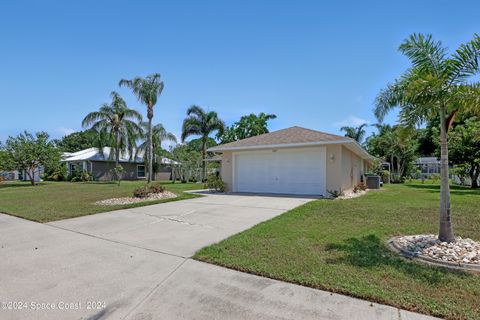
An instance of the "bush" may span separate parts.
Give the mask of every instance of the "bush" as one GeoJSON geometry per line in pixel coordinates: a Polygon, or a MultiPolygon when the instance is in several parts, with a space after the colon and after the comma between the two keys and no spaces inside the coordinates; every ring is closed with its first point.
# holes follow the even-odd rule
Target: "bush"
{"type": "Polygon", "coordinates": [[[165,189],[160,183],[156,183],[149,186],[149,192],[152,193],[161,193],[165,191],[165,189]]]}
{"type": "Polygon", "coordinates": [[[434,173],[430,175],[430,179],[432,180],[432,183],[436,183],[439,182],[441,178],[440,174],[436,173],[434,173]]]}
{"type": "Polygon", "coordinates": [[[337,198],[341,196],[344,196],[344,193],[341,188],[340,190],[327,190],[327,191],[330,195],[331,198],[337,198]]]}
{"type": "Polygon", "coordinates": [[[137,198],[145,198],[152,194],[156,194],[161,193],[165,191],[165,189],[160,183],[156,183],[156,184],[142,186],[137,188],[133,191],[133,196],[137,198]]]}
{"type": "Polygon", "coordinates": [[[133,196],[137,198],[144,198],[148,197],[149,193],[149,188],[148,190],[147,186],[137,187],[133,192],[133,196]]]}
{"type": "Polygon", "coordinates": [[[207,188],[213,190],[217,192],[222,192],[222,193],[226,191],[226,185],[224,181],[218,176],[215,174],[208,176],[206,184],[207,188]]]}
{"type": "Polygon", "coordinates": [[[367,187],[363,182],[362,182],[358,183],[358,184],[354,186],[353,191],[355,193],[359,192],[360,191],[364,191],[368,188],[367,187]]]}

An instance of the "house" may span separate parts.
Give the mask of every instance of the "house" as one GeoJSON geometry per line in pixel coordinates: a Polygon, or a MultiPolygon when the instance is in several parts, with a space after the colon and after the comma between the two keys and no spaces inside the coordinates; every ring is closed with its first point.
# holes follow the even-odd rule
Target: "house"
{"type": "Polygon", "coordinates": [[[417,169],[420,170],[420,177],[417,177],[423,179],[428,179],[433,174],[439,174],[440,172],[440,166],[441,168],[440,160],[436,157],[420,157],[415,160],[414,164],[417,169]]]}
{"type": "MultiPolygon", "coordinates": [[[[116,167],[113,155],[114,150],[108,146],[101,149],[97,148],[90,148],[72,153],[65,153],[62,160],[67,166],[69,175],[74,174],[76,170],[85,171],[91,173],[94,180],[105,181],[113,180],[113,174],[112,170],[116,167]]],[[[139,152],[136,156],[126,152],[121,152],[119,161],[124,170],[122,174],[122,179],[129,180],[146,179],[146,169],[143,154],[139,152]]],[[[160,168],[155,175],[154,180],[170,180],[172,170],[170,166],[179,163],[167,158],[163,157],[159,159],[160,168]]]]}
{"type": "Polygon", "coordinates": [[[329,191],[345,191],[350,190],[363,180],[363,176],[374,158],[369,154],[353,139],[295,126],[293,127],[209,148],[210,152],[221,153],[221,177],[226,184],[229,192],[241,192],[291,194],[329,196],[329,191]]]}
{"type": "Polygon", "coordinates": [[[41,177],[44,173],[44,168],[43,166],[39,166],[33,170],[20,170],[8,171],[0,172],[0,175],[4,180],[9,181],[30,181],[30,178],[33,173],[33,178],[35,182],[40,182],[41,178],[41,177]]]}

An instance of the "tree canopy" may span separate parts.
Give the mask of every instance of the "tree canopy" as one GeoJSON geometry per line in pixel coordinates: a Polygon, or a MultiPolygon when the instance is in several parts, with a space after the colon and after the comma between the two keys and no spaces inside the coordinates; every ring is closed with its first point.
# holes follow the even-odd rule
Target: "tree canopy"
{"type": "Polygon", "coordinates": [[[239,120],[229,127],[225,128],[225,131],[221,134],[217,134],[217,138],[222,144],[239,140],[269,132],[268,127],[268,121],[271,120],[276,119],[277,116],[274,114],[266,114],[262,112],[257,115],[253,113],[243,116],[239,120]]]}
{"type": "Polygon", "coordinates": [[[3,166],[8,170],[24,170],[33,186],[35,183],[35,173],[38,168],[42,166],[48,166],[60,161],[60,151],[55,146],[54,142],[49,139],[49,135],[45,132],[40,132],[33,135],[25,131],[24,133],[20,134],[16,137],[9,137],[6,142],[2,155],[2,162],[5,161],[3,166]]]}

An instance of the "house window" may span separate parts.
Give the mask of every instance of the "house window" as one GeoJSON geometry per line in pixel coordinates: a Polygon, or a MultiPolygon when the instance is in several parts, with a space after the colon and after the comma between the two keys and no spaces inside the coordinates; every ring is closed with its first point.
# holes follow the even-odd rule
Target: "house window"
{"type": "Polygon", "coordinates": [[[145,178],[145,166],[143,165],[138,165],[137,168],[137,178],[145,178]]]}

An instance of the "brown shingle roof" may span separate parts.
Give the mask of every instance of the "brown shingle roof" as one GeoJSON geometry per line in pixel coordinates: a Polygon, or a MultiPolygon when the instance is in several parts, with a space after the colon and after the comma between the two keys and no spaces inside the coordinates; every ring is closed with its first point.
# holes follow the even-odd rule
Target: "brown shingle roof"
{"type": "Polygon", "coordinates": [[[323,143],[321,142],[329,143],[353,141],[353,139],[341,136],[295,126],[292,127],[260,135],[229,143],[213,147],[208,150],[213,151],[232,150],[238,148],[240,149],[252,147],[269,146],[274,146],[296,144],[323,143]]]}

